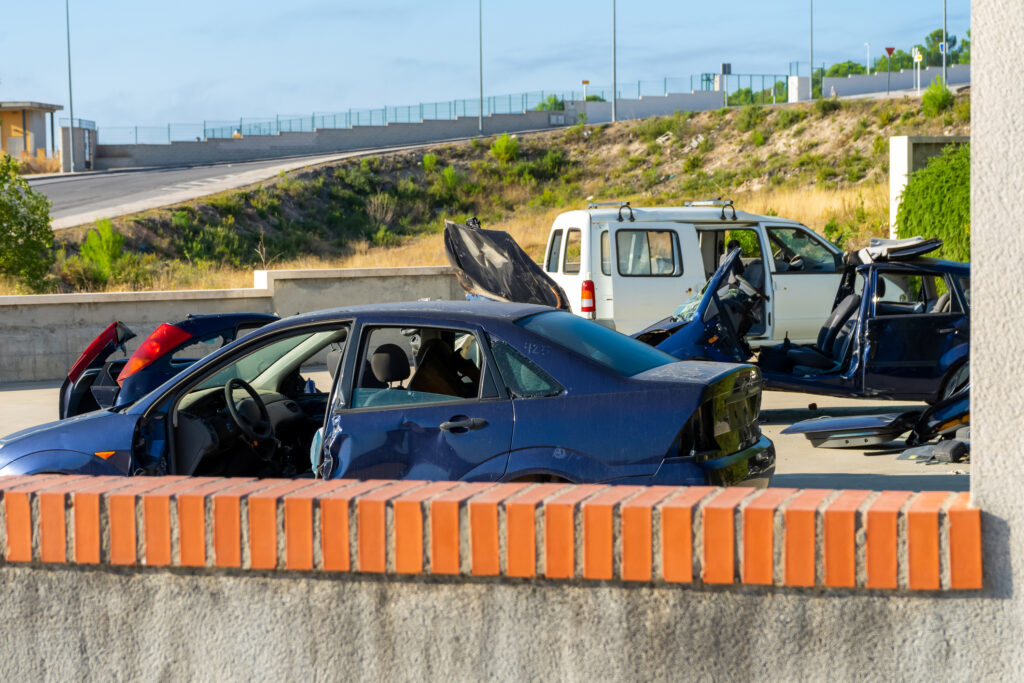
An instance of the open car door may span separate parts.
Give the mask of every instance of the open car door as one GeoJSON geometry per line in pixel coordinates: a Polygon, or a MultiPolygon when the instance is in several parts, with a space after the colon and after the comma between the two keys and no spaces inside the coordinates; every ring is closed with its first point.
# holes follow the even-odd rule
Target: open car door
{"type": "Polygon", "coordinates": [[[525,253],[507,232],[481,229],[478,219],[472,218],[465,225],[446,221],[444,232],[444,242],[447,255],[456,276],[468,295],[499,301],[540,304],[569,311],[569,303],[564,291],[525,253]]]}

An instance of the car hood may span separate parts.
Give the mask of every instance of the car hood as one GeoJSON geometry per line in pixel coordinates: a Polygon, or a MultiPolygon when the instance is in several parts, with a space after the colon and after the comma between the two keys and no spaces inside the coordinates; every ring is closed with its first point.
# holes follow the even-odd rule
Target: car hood
{"type": "Polygon", "coordinates": [[[31,427],[0,438],[0,468],[20,457],[41,451],[72,451],[92,454],[98,451],[130,451],[136,416],[105,410],[100,410],[69,418],[31,427]]]}

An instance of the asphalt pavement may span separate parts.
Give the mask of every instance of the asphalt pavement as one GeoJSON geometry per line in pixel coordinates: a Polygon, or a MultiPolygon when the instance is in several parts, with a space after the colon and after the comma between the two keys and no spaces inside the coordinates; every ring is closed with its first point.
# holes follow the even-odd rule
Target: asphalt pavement
{"type": "MultiPolygon", "coordinates": [[[[777,467],[772,487],[889,490],[942,490],[965,491],[969,488],[969,463],[926,465],[899,458],[903,446],[900,442],[877,448],[829,449],[813,448],[802,435],[782,435],[780,430],[797,421],[826,414],[834,416],[861,413],[899,412],[921,408],[922,404],[846,399],[765,391],[762,412],[762,430],[775,444],[777,452],[777,467]]],[[[32,426],[57,419],[59,382],[0,385],[0,436],[32,426]]]]}

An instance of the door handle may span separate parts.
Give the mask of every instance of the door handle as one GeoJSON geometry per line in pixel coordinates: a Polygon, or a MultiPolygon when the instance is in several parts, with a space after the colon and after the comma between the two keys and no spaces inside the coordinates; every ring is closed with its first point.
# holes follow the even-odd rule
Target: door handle
{"type": "Polygon", "coordinates": [[[466,431],[477,430],[487,426],[488,422],[482,418],[476,418],[458,417],[448,421],[442,422],[439,426],[440,430],[457,432],[466,431]]]}
{"type": "Polygon", "coordinates": [[[954,327],[949,327],[945,328],[941,328],[936,330],[937,333],[942,334],[957,333],[958,329],[954,327]]]}

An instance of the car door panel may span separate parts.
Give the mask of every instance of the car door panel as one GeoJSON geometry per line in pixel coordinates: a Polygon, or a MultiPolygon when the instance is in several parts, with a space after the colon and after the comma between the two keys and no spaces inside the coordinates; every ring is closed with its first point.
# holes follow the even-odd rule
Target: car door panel
{"type": "Polygon", "coordinates": [[[876,316],[870,319],[867,326],[867,344],[863,385],[866,393],[893,393],[930,400],[937,394],[948,367],[949,359],[959,357],[956,348],[968,344],[967,340],[954,332],[942,333],[938,331],[957,327],[966,316],[962,313],[941,313],[876,316]]]}

